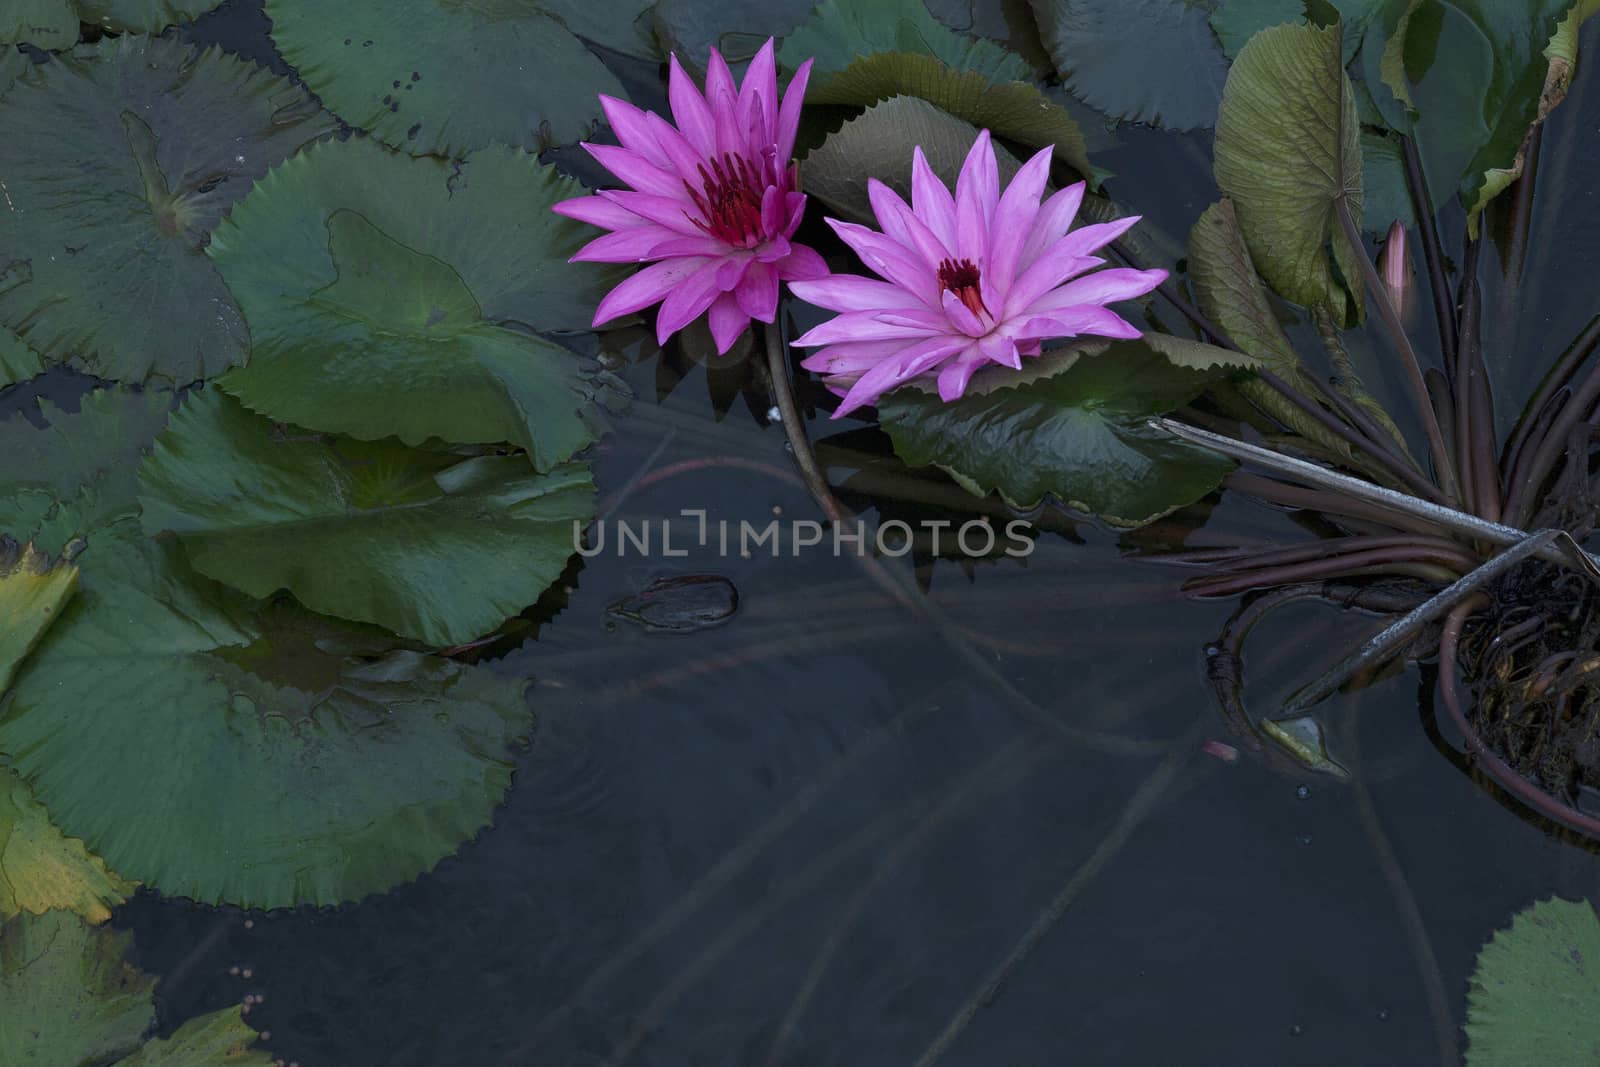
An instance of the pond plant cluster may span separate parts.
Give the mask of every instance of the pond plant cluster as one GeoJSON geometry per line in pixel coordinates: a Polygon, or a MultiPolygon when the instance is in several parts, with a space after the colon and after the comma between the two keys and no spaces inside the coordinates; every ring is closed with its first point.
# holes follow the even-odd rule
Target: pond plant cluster
{"type": "MultiPolygon", "coordinates": [[[[210,0],[21,0],[0,12],[0,389],[72,371],[76,404],[38,403],[0,426],[0,1034],[30,1034],[40,1063],[271,1063],[237,1007],[153,1036],[152,986],[104,923],[135,886],[208,904],[269,909],[353,902],[423,875],[489,824],[536,725],[523,680],[496,671],[492,650],[528,638],[527,609],[554,595],[597,504],[586,452],[629,401],[585,333],[653,320],[656,339],[764,350],[771,400],[820,509],[835,523],[849,515],[815,461],[792,385],[799,366],[837,395],[830,414],[875,419],[905,466],[941,468],[962,489],[1020,515],[1046,507],[1130,530],[1192,512],[1223,487],[1285,510],[1317,538],[1169,553],[1195,596],[1244,597],[1208,657],[1211,686],[1242,747],[1338,775],[1311,706],[1394,658],[1438,656],[1437,692],[1476,770],[1546,819],[1600,837],[1600,659],[1591,446],[1600,418],[1599,316],[1549,366],[1506,434],[1485,354],[1480,271],[1494,253],[1513,276],[1526,249],[1543,122],[1571,85],[1592,0],[1033,0],[1000,4],[876,0],[700,5],[691,0],[486,3],[265,0],[283,71],[187,43],[170,27],[205,15],[210,0]],[[1090,150],[1115,122],[1213,130],[1217,199],[1176,250],[1140,229],[1090,150]],[[1268,717],[1242,699],[1244,635],[1277,606],[1314,597],[1394,618],[1384,631],[1268,717]],[[617,62],[662,64],[666,101],[629,102],[617,62]],[[584,142],[605,181],[595,194],[540,154],[584,142]],[[1420,344],[1400,305],[1425,296],[1438,343],[1420,344]],[[1361,377],[1394,372],[1404,404],[1380,404],[1361,377]],[[831,314],[790,342],[787,322],[802,303],[831,314]],[[1444,248],[1439,218],[1465,213],[1463,247],[1444,248]]],[[[1470,998],[1469,1063],[1588,1063],[1600,998],[1581,960],[1600,951],[1600,924],[1587,904],[1537,904],[1486,947],[1470,998]],[[1582,1025],[1546,1011],[1541,991],[1560,987],[1590,1016],[1582,1025]]]]}

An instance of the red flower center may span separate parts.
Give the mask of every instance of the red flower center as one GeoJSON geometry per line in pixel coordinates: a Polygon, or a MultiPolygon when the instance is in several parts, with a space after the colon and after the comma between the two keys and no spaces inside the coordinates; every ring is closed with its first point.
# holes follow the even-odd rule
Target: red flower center
{"type": "Polygon", "coordinates": [[[703,231],[734,246],[751,247],[766,238],[762,218],[762,200],[768,184],[760,168],[745,157],[724,152],[723,157],[712,159],[709,169],[703,163],[698,169],[704,188],[698,191],[686,180],[683,185],[703,218],[690,220],[703,231]]]}
{"type": "Polygon", "coordinates": [[[981,296],[979,268],[968,259],[958,261],[947,258],[940,263],[937,275],[941,290],[950,290],[976,316],[987,311],[981,296]]]}

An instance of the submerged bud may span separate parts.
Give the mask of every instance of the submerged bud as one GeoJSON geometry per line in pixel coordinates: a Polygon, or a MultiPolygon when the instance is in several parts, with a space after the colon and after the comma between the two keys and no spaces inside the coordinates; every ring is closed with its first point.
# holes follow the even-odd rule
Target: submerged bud
{"type": "Polygon", "coordinates": [[[1412,275],[1407,249],[1407,233],[1402,223],[1396,220],[1391,226],[1378,258],[1379,273],[1396,304],[1401,304],[1404,294],[1408,291],[1412,275]]]}

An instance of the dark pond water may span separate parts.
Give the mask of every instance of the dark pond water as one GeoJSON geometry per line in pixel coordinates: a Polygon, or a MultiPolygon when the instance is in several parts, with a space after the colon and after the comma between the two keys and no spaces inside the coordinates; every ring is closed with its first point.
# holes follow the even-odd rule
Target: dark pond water
{"type": "MultiPolygon", "coordinates": [[[[1407,668],[1320,709],[1353,782],[1278,773],[1248,755],[1227,764],[1201,747],[1228,737],[1203,683],[1204,649],[1233,606],[1178,599],[1179,573],[1134,560],[1109,531],[1058,523],[1028,560],[983,565],[922,561],[926,594],[976,637],[991,665],[1033,708],[962,663],[939,633],[879,594],[854,561],[824,552],[728,559],[693,547],[684,559],[603,556],[584,562],[563,611],[497,668],[535,680],[540,727],[495,826],[419,882],[346,908],[261,915],[140,895],[116,913],[144,969],[158,974],[162,1028],[245,998],[274,1055],[306,1067],[899,1065],[1436,1063],[1461,1022],[1467,978],[1481,942],[1533,899],[1600,892],[1600,864],[1469,780],[1435,730],[1429,669],[1407,668]],[[738,587],[739,612],[715,628],[652,633],[606,611],[665,574],[720,574],[738,587]]],[[[641,477],[613,517],[637,521],[704,507],[712,520],[813,519],[753,364],[707,367],[636,347],[624,373],[640,399],[595,462],[603,493],[641,477]]],[[[1589,63],[1547,133],[1528,277],[1514,305],[1490,263],[1491,347],[1504,396],[1517,396],[1591,313],[1600,209],[1593,186],[1600,64],[1589,63]]],[[[1111,192],[1176,242],[1213,197],[1207,139],[1126,130],[1097,160],[1117,174],[1111,192]]],[[[1376,621],[1310,605],[1281,615],[1249,646],[1249,698],[1261,708],[1337,658],[1376,621]]],[[[810,426],[856,506],[929,516],[925,482],[871,480],[844,459],[883,448],[871,433],[816,417],[810,426]]],[[[264,62],[276,62],[259,5],[232,3],[188,32],[264,62]]],[[[1295,530],[1265,508],[1231,496],[1215,502],[1191,546],[1295,530]]],[[[1356,355],[1381,393],[1396,386],[1378,342],[1356,355]]],[[[1432,335],[1424,286],[1414,335],[1432,335]]],[[[1446,245],[1458,242],[1459,210],[1446,224],[1446,245]]]]}

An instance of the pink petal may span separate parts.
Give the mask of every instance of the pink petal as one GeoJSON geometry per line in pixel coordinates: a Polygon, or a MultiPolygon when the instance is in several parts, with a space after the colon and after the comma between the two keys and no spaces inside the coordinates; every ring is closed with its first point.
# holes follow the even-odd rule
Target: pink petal
{"type": "Polygon", "coordinates": [[[765,263],[772,263],[784,259],[790,254],[791,246],[788,240],[781,236],[776,236],[756,248],[755,257],[758,262],[765,263]]]}
{"type": "MultiPolygon", "coordinates": [[[[805,194],[791,191],[785,194],[784,203],[787,214],[787,220],[783,229],[784,237],[792,237],[802,221],[807,198],[805,194]]],[[[788,180],[791,187],[798,185],[798,165],[791,167],[788,180]]]]}
{"type": "Polygon", "coordinates": [[[931,308],[939,307],[939,287],[935,272],[916,255],[886,237],[865,227],[828,218],[826,220],[844,242],[856,251],[865,265],[879,275],[919,297],[931,308]]]}
{"type": "Polygon", "coordinates": [[[879,319],[880,312],[846,312],[813,328],[792,343],[798,347],[813,347],[837,342],[885,340],[897,338],[916,339],[940,333],[948,333],[948,327],[939,327],[884,322],[879,319]]]}
{"type": "Polygon", "coordinates": [[[725,255],[716,273],[716,285],[719,292],[732,292],[743,280],[748,270],[754,264],[754,257],[743,251],[725,255]]]}
{"type": "Polygon", "coordinates": [[[885,359],[864,373],[849,389],[832,417],[839,418],[863,406],[874,403],[884,394],[930,371],[951,354],[963,347],[961,342],[942,337],[911,346],[899,354],[885,359]]]}
{"type": "Polygon", "coordinates": [[[618,229],[643,225],[646,220],[603,196],[589,195],[558,202],[550,209],[555,213],[562,216],[609,229],[618,229]]]}
{"type": "Polygon", "coordinates": [[[737,299],[730,293],[722,293],[711,304],[708,314],[708,324],[719,355],[726,353],[731,346],[749,325],[749,317],[739,307],[737,299]]]}
{"type": "Polygon", "coordinates": [[[918,343],[902,338],[864,342],[846,342],[828,346],[808,355],[800,364],[806,369],[835,376],[842,375],[856,375],[880,362],[888,357],[906,350],[909,344],[918,343]]]}
{"type": "Polygon", "coordinates": [[[1109,309],[1096,305],[1083,305],[1064,309],[1031,319],[1026,323],[1021,334],[1043,339],[1078,336],[1085,334],[1122,339],[1134,339],[1141,336],[1141,331],[1109,309]]]}
{"type": "Polygon", "coordinates": [[[675,122],[689,143],[704,157],[709,158],[717,154],[716,129],[710,107],[674,54],[669,57],[669,101],[675,122]]]}
{"type": "Polygon", "coordinates": [[[1035,154],[1018,172],[1001,197],[996,209],[991,230],[991,241],[983,276],[993,287],[996,294],[1004,293],[1010,288],[1023,244],[1032,232],[1040,210],[1039,201],[1048,177],[1052,150],[1048,147],[1035,154]]]}
{"type": "Polygon", "coordinates": [[[923,223],[894,191],[876,179],[869,178],[867,183],[869,200],[884,234],[904,246],[915,250],[932,271],[937,272],[940,262],[949,256],[949,252],[936,235],[923,223]]]}
{"type": "Polygon", "coordinates": [[[795,281],[790,284],[790,292],[803,301],[828,310],[839,311],[870,311],[897,308],[912,309],[924,309],[925,305],[906,290],[886,282],[854,275],[835,275],[814,281],[795,281]]]}
{"type": "Polygon", "coordinates": [[[627,190],[601,190],[597,195],[616,204],[642,219],[650,221],[687,236],[700,236],[704,233],[695,223],[689,212],[698,210],[686,199],[627,190]]]}
{"type": "Polygon", "coordinates": [[[716,261],[701,257],[680,257],[653,264],[644,268],[619,284],[602,300],[596,310],[593,325],[597,326],[623,315],[638,311],[661,300],[685,279],[716,261]]]}
{"type": "Polygon", "coordinates": [[[647,113],[646,123],[667,160],[666,165],[685,183],[698,189],[704,184],[698,169],[706,160],[681,132],[656,113],[647,113]]]}
{"type": "Polygon", "coordinates": [[[822,256],[807,246],[791,244],[789,255],[778,263],[779,278],[788,282],[799,282],[826,278],[829,274],[829,268],[822,256]]]}
{"type": "Polygon", "coordinates": [[[1021,359],[1016,344],[1012,338],[998,332],[994,332],[979,340],[979,351],[986,361],[1019,370],[1021,369],[1021,359]]]}
{"type": "Polygon", "coordinates": [[[785,91],[781,107],[776,122],[776,157],[780,166],[786,164],[792,156],[805,94],[813,64],[813,59],[807,59],[799,67],[785,91]]]}
{"type": "Polygon", "coordinates": [[[774,41],[770,36],[747,67],[739,95],[741,115],[749,129],[751,117],[758,119],[758,138],[748,145],[752,155],[775,143],[775,128],[777,106],[777,86],[774,41]]]}
{"type": "Polygon", "coordinates": [[[571,262],[602,262],[615,263],[638,262],[672,253],[657,253],[661,245],[673,243],[674,233],[653,225],[647,224],[606,234],[591,241],[571,257],[571,262]]]}
{"type": "Polygon", "coordinates": [[[716,154],[731,153],[746,155],[745,141],[738,120],[738,96],[730,69],[719,51],[712,47],[707,69],[706,99],[716,129],[716,154]]]}
{"type": "Polygon", "coordinates": [[[1068,279],[1089,268],[1089,258],[1078,253],[1063,239],[1027,267],[1013,284],[1007,295],[1002,318],[1009,319],[1032,307],[1036,301],[1068,279]]]}
{"type": "Polygon", "coordinates": [[[751,265],[734,291],[740,309],[751,318],[769,323],[775,320],[779,293],[779,283],[776,269],[768,263],[755,262],[751,265]]]}
{"type": "Polygon", "coordinates": [[[1035,219],[1032,231],[1027,235],[1018,262],[1018,269],[1025,269],[1044,250],[1067,233],[1079,210],[1085,191],[1085,183],[1080,182],[1060,190],[1045,201],[1035,219]]]}
{"type": "Polygon", "coordinates": [[[659,344],[663,344],[674,334],[704,313],[718,297],[717,276],[721,264],[713,259],[686,276],[667,293],[658,314],[656,330],[659,344]]]}
{"type": "Polygon", "coordinates": [[[770,234],[778,233],[782,227],[784,206],[783,202],[784,194],[779,186],[773,185],[766,188],[762,196],[761,211],[761,225],[765,233],[770,234]]]}
{"type": "Polygon", "coordinates": [[[648,114],[629,102],[600,93],[599,99],[608,123],[622,145],[637,153],[651,163],[663,167],[669,166],[668,161],[648,121],[648,114]]]}
{"type": "Polygon", "coordinates": [[[668,197],[682,196],[683,191],[682,179],[673,172],[658,167],[631,150],[617,146],[583,143],[582,147],[598,162],[614,175],[639,192],[668,197]]]}
{"type": "Polygon", "coordinates": [[[957,246],[955,202],[946,187],[933,172],[919,145],[913,151],[912,202],[913,210],[953,255],[957,246]]]}
{"type": "Polygon", "coordinates": [[[987,328],[979,318],[951,290],[944,290],[941,294],[943,311],[948,321],[954,328],[971,337],[978,337],[984,334],[987,328]]]}
{"type": "Polygon", "coordinates": [[[673,230],[669,240],[665,240],[654,249],[655,257],[692,256],[711,256],[722,257],[729,254],[730,248],[727,243],[718,238],[703,234],[691,237],[679,235],[673,230]]]}
{"type": "Polygon", "coordinates": [[[981,268],[986,258],[990,225],[998,199],[998,171],[988,129],[980,132],[968,154],[958,177],[955,199],[956,207],[956,249],[958,257],[968,259],[981,268]]]}
{"type": "Polygon", "coordinates": [[[945,366],[938,377],[938,388],[942,400],[947,403],[958,399],[963,395],[972,376],[985,362],[975,343],[967,348],[958,358],[945,366]]]}
{"type": "Polygon", "coordinates": [[[1098,271],[1073,280],[1049,292],[1029,306],[1020,314],[1029,315],[1043,314],[1078,305],[1100,305],[1142,296],[1152,291],[1166,280],[1167,272],[1161,269],[1139,270],[1128,268],[1114,268],[1098,271]]]}

